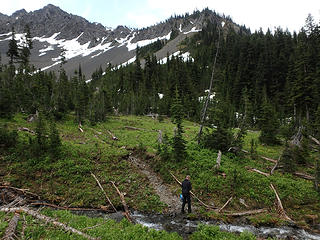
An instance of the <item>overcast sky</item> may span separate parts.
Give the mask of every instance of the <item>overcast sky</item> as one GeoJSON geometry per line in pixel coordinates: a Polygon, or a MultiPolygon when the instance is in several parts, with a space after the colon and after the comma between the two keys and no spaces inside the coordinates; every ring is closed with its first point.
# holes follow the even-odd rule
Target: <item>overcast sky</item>
{"type": "Polygon", "coordinates": [[[272,30],[276,27],[281,26],[284,30],[287,28],[291,31],[299,31],[303,25],[308,14],[311,13],[317,22],[319,22],[320,14],[320,0],[5,0],[5,3],[0,4],[0,12],[4,14],[10,15],[14,12],[23,8],[29,11],[37,10],[50,3],[59,7],[63,10],[70,13],[81,16],[92,22],[98,22],[109,27],[114,27],[121,25],[138,28],[149,26],[164,20],[175,14],[182,14],[188,12],[192,13],[196,9],[201,10],[206,7],[221,14],[229,15],[235,22],[241,25],[245,25],[253,31],[261,27],[265,31],[268,27],[272,30]]]}

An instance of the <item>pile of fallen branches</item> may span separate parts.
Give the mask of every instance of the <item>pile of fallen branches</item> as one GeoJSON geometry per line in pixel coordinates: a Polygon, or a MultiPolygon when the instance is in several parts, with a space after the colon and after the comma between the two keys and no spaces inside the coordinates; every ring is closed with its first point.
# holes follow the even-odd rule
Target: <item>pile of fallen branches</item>
{"type": "MultiPolygon", "coordinates": [[[[31,215],[35,218],[48,224],[49,223],[53,225],[61,228],[66,231],[74,233],[82,236],[88,239],[93,240],[97,239],[86,234],[78,230],[58,221],[55,219],[46,216],[30,208],[33,205],[37,205],[37,201],[39,200],[39,196],[31,192],[27,189],[21,189],[5,185],[0,187],[0,212],[15,213],[9,222],[2,239],[7,240],[17,239],[19,234],[16,233],[17,229],[17,225],[21,218],[21,214],[31,215]]],[[[49,207],[59,208],[60,207],[52,204],[47,204],[49,207]]],[[[19,235],[24,236],[24,227],[19,235]]],[[[46,205],[46,204],[38,203],[40,205],[46,205]]]]}

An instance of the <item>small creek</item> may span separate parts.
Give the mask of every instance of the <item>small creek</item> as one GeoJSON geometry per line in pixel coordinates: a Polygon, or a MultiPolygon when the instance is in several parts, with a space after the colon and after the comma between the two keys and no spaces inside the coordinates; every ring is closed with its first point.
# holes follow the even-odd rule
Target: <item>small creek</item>
{"type": "MultiPolygon", "coordinates": [[[[255,227],[250,225],[232,224],[228,224],[216,221],[194,220],[190,220],[186,218],[186,215],[176,214],[167,215],[163,214],[147,214],[136,211],[134,211],[131,216],[132,216],[136,223],[140,224],[149,228],[160,230],[164,230],[170,232],[176,232],[184,238],[186,239],[190,234],[197,230],[198,224],[213,225],[219,226],[222,231],[237,233],[248,231],[260,238],[266,239],[268,237],[281,239],[314,240],[320,240],[320,234],[310,233],[300,228],[288,226],[278,227],[255,227]]],[[[112,214],[106,214],[95,212],[74,212],[80,214],[84,214],[91,217],[102,217],[106,219],[113,219],[119,222],[123,217],[120,212],[112,214]]]]}

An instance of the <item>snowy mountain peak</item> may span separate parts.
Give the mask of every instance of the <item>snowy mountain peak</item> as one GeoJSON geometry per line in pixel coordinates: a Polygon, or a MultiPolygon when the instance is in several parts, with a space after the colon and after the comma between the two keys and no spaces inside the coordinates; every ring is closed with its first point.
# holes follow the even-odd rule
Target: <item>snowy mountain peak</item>
{"type": "Polygon", "coordinates": [[[106,27],[99,23],[92,23],[81,17],[68,13],[53,5],[49,4],[43,8],[32,12],[28,12],[23,9],[16,12],[10,16],[0,14],[0,42],[1,56],[5,63],[8,41],[11,37],[11,29],[14,25],[17,36],[22,34],[26,24],[29,25],[34,44],[34,49],[32,50],[31,61],[39,68],[43,70],[57,70],[63,53],[68,62],[64,67],[68,73],[72,74],[77,67],[81,64],[83,72],[88,76],[100,66],[105,67],[109,62],[113,65],[120,65],[132,62],[135,56],[135,49],[150,44],[159,40],[168,43],[155,54],[160,61],[168,55],[176,54],[179,49],[178,45],[187,37],[200,31],[210,21],[228,22],[209,10],[197,11],[190,15],[172,17],[169,19],[156,25],[141,29],[133,29],[126,26],[119,25],[114,29],[106,27]]]}

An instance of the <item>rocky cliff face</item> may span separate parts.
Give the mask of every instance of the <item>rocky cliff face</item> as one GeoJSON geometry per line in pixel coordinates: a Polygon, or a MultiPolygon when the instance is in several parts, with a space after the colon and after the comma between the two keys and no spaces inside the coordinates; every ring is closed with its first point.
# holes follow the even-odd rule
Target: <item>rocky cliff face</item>
{"type": "Polygon", "coordinates": [[[43,8],[32,12],[26,12],[24,9],[17,11],[10,16],[0,14],[0,51],[5,63],[6,59],[5,53],[6,53],[12,27],[14,26],[18,40],[21,35],[27,23],[29,25],[34,44],[31,60],[36,67],[45,70],[55,70],[59,67],[61,51],[63,51],[68,62],[64,68],[71,74],[81,64],[84,73],[88,76],[100,66],[104,67],[109,63],[116,65],[128,63],[133,61],[135,54],[135,50],[137,46],[141,47],[151,43],[159,39],[165,39],[169,40],[173,33],[177,37],[176,41],[170,43],[170,47],[166,46],[166,52],[160,51],[156,54],[159,59],[166,57],[167,53],[172,54],[178,51],[177,45],[187,36],[189,36],[201,30],[208,21],[217,22],[227,21],[216,15],[209,9],[189,15],[173,17],[156,25],[141,29],[133,29],[123,26],[119,26],[114,29],[108,28],[99,23],[92,23],[81,17],[68,13],[53,5],[50,4],[43,8]]]}

